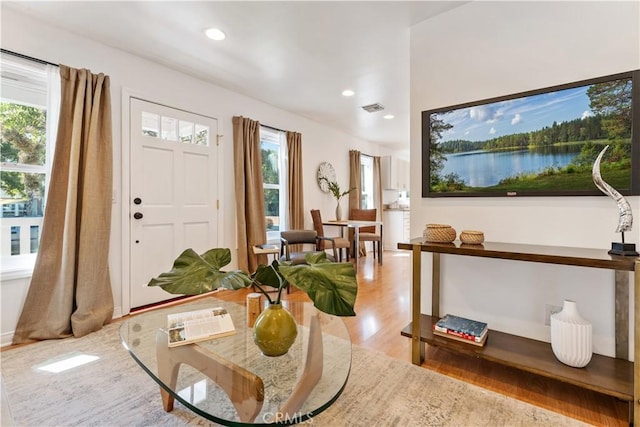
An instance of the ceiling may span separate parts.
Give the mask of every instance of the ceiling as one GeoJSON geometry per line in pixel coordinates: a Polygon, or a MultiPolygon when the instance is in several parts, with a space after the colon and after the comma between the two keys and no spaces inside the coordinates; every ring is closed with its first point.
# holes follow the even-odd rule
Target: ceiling
{"type": "Polygon", "coordinates": [[[245,95],[391,149],[409,149],[409,27],[467,2],[453,1],[390,2],[374,1],[345,2],[331,1],[306,2],[302,1],[280,2],[146,1],[134,2],[58,1],[13,2],[3,1],[1,6],[15,9],[82,36],[128,52],[245,95]],[[211,26],[226,32],[227,40],[216,42],[205,37],[203,31],[211,26]],[[384,111],[368,113],[360,107],[374,103],[383,104],[384,111]],[[356,91],[353,97],[343,97],[340,92],[348,88],[356,91]],[[384,114],[393,114],[395,119],[383,119],[384,114]]]}

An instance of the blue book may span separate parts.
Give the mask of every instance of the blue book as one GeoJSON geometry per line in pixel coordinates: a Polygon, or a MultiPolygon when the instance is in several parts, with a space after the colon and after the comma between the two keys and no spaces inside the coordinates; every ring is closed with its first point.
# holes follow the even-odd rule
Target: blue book
{"type": "Polygon", "coordinates": [[[434,325],[434,330],[446,333],[457,332],[457,333],[479,338],[484,336],[488,329],[487,323],[477,321],[457,316],[447,314],[434,325]]]}

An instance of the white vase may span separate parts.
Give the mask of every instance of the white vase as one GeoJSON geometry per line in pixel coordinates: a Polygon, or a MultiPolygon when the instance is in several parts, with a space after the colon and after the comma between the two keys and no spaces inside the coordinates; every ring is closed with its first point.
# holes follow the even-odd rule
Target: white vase
{"type": "Polygon", "coordinates": [[[340,202],[338,199],[336,209],[336,221],[341,221],[342,214],[341,205],[340,207],[340,202]]]}
{"type": "Polygon", "coordinates": [[[563,363],[570,366],[578,368],[586,366],[590,361],[592,357],[592,326],[590,322],[581,317],[578,311],[576,302],[568,300],[564,300],[562,311],[551,315],[550,321],[551,344],[554,355],[563,363]]]}

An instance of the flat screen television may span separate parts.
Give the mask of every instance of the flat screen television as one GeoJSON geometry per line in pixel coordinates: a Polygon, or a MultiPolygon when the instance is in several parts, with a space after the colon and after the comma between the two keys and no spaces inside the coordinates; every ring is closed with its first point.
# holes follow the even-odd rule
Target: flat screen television
{"type": "Polygon", "coordinates": [[[624,195],[640,195],[640,70],[628,72],[489,99],[430,110],[422,112],[422,197],[480,196],[535,196],[602,195],[592,181],[592,167],[596,157],[605,146],[610,145],[600,167],[602,178],[624,195]]]}

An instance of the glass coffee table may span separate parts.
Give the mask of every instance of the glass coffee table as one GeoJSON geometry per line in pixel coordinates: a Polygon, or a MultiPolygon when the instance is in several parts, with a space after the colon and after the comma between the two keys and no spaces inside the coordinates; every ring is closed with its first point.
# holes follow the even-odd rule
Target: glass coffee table
{"type": "Polygon", "coordinates": [[[245,306],[212,298],[207,298],[194,303],[156,310],[133,316],[124,322],[120,328],[120,336],[123,344],[137,363],[159,384],[164,409],[171,412],[175,400],[205,418],[220,424],[233,426],[278,424],[289,425],[307,421],[329,407],[344,390],[351,367],[351,343],[348,331],[341,318],[320,312],[310,303],[294,302],[283,302],[283,306],[292,313],[298,325],[298,337],[286,355],[275,357],[264,356],[253,342],[253,329],[248,326],[247,310],[245,306]],[[223,306],[231,315],[237,332],[233,335],[171,348],[167,345],[166,327],[168,314],[210,308],[223,306]]]}

